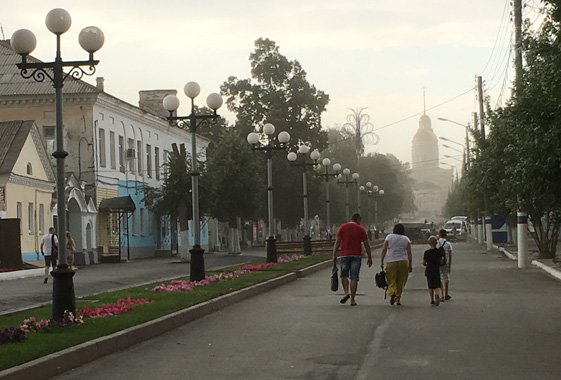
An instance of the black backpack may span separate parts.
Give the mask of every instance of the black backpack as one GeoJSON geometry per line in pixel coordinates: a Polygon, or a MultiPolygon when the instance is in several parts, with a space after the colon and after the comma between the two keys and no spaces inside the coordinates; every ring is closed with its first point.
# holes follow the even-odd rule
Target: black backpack
{"type": "MultiPolygon", "coordinates": [[[[386,290],[388,286],[384,270],[379,271],[381,272],[375,274],[375,280],[376,286],[382,289],[386,290]]],[[[386,298],[386,292],[384,292],[384,298],[386,298]]]]}
{"type": "Polygon", "coordinates": [[[448,241],[446,241],[439,247],[437,247],[437,249],[440,255],[444,258],[443,262],[441,266],[447,265],[446,264],[447,261],[446,252],[444,248],[445,244],[449,244],[448,241]]]}

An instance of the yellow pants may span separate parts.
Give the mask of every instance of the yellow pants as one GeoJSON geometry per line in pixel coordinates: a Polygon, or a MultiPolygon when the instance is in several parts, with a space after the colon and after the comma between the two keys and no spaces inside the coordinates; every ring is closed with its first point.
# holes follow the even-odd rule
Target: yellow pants
{"type": "Polygon", "coordinates": [[[402,293],[408,278],[409,270],[409,264],[408,260],[401,260],[403,261],[388,262],[386,266],[386,276],[388,287],[386,294],[389,296],[395,295],[396,301],[400,301],[402,293]]]}

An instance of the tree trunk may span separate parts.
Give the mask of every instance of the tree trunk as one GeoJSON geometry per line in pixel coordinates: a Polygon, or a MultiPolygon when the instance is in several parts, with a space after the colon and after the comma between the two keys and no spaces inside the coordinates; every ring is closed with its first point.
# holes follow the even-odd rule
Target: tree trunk
{"type": "Polygon", "coordinates": [[[179,207],[179,234],[181,242],[178,248],[179,257],[181,262],[190,262],[189,243],[190,243],[189,238],[188,222],[187,213],[187,206],[185,201],[181,201],[179,207]]]}
{"type": "Polygon", "coordinates": [[[240,238],[238,226],[237,219],[229,222],[228,241],[228,254],[241,254],[240,238]]]}

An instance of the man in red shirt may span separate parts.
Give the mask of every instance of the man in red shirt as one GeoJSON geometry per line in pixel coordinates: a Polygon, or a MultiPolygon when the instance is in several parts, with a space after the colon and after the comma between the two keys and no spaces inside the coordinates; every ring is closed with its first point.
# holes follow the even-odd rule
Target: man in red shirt
{"type": "Polygon", "coordinates": [[[350,298],[351,302],[351,306],[356,306],[355,297],[358,285],[360,269],[362,261],[362,247],[363,245],[368,256],[367,264],[370,268],[372,265],[372,259],[370,246],[365,228],[361,226],[362,217],[358,214],[354,214],[350,222],[342,224],[337,231],[336,238],[333,249],[333,261],[335,266],[337,263],[337,252],[341,247],[340,269],[341,267],[341,281],[345,295],[339,302],[343,304],[347,302],[350,298]],[[350,294],[349,291],[349,276],[350,278],[350,294]]]}

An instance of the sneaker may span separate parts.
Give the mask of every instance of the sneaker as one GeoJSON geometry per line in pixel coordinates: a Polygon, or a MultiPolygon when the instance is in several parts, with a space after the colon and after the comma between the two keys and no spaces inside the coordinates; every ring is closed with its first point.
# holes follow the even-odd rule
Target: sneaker
{"type": "Polygon", "coordinates": [[[434,300],[435,306],[439,306],[440,302],[440,296],[438,295],[435,296],[435,302],[434,300]]]}
{"type": "Polygon", "coordinates": [[[396,300],[396,296],[394,295],[393,294],[390,298],[390,305],[394,305],[394,304],[396,300]]]}
{"type": "Polygon", "coordinates": [[[430,306],[435,306],[435,301],[434,300],[430,302],[430,306]]]}
{"type": "Polygon", "coordinates": [[[450,300],[452,297],[448,295],[447,295],[443,298],[446,300],[450,300]]]}
{"type": "Polygon", "coordinates": [[[48,278],[47,276],[44,280],[44,284],[47,284],[48,280],[48,278]]]}

